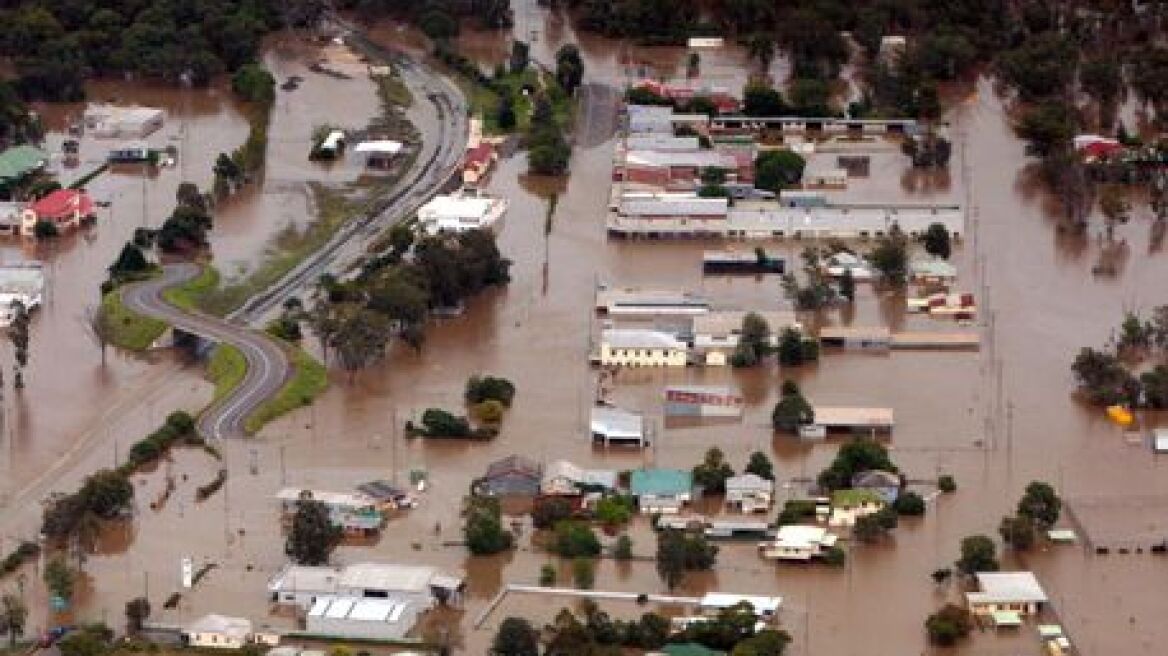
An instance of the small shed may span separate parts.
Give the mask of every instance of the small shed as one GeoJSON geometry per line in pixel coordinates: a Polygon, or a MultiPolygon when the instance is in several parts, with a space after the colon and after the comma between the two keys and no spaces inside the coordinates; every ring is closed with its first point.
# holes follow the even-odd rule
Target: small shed
{"type": "Polygon", "coordinates": [[[354,148],[355,153],[366,155],[366,165],[371,168],[387,168],[398,153],[402,150],[403,146],[401,142],[390,140],[375,140],[358,143],[354,148]]]}
{"type": "Polygon", "coordinates": [[[1152,430],[1152,446],[1155,453],[1168,453],[1168,428],[1156,428],[1152,430]]]}

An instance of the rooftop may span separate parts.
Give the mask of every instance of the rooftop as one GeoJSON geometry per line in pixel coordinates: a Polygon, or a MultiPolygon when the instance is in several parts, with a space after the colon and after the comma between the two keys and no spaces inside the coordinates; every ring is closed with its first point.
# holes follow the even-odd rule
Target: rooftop
{"type": "Polygon", "coordinates": [[[31,204],[30,208],[41,218],[51,218],[78,213],[83,216],[93,215],[94,205],[92,199],[83,191],[71,189],[59,189],[54,191],[37,201],[31,204]]]}
{"type": "Polygon", "coordinates": [[[1015,572],[980,572],[976,574],[979,588],[978,592],[967,593],[967,598],[970,603],[1041,603],[1047,601],[1047,596],[1032,572],[1025,571],[1015,572]]]}
{"type": "Polygon", "coordinates": [[[432,581],[439,575],[438,569],[427,566],[375,563],[361,563],[347,566],[342,571],[339,581],[341,587],[347,589],[368,589],[405,592],[428,592],[432,581]]]}
{"type": "Polygon", "coordinates": [[[726,216],[730,201],[725,198],[702,198],[691,195],[665,194],[654,194],[652,195],[627,195],[621,198],[620,209],[622,214],[629,216],[676,215],[703,216],[726,216]]]}
{"type": "Polygon", "coordinates": [[[401,142],[390,140],[373,140],[358,143],[354,148],[354,152],[358,153],[381,154],[395,154],[399,152],[403,146],[401,142]]]}
{"type": "Polygon", "coordinates": [[[511,455],[493,462],[488,465],[485,477],[488,479],[515,474],[525,475],[539,479],[542,473],[542,468],[539,463],[520,455],[511,455]]]}
{"type": "Polygon", "coordinates": [[[601,342],[611,348],[626,349],[658,349],[683,350],[687,346],[672,335],[666,332],[647,329],[607,329],[602,331],[601,342]]]}
{"type": "Polygon", "coordinates": [[[792,524],[780,527],[776,535],[775,542],[787,548],[802,548],[811,549],[835,544],[836,536],[827,532],[825,527],[792,524]]]}
{"type": "Polygon", "coordinates": [[[727,335],[740,333],[744,318],[749,314],[756,314],[765,320],[773,336],[785,328],[792,327],[801,328],[796,315],[794,311],[760,311],[732,310],[713,310],[705,314],[693,317],[692,324],[692,330],[695,335],[727,335]]]}
{"type": "Polygon", "coordinates": [[[283,591],[290,592],[301,591],[312,592],[331,591],[335,590],[340,580],[341,567],[289,565],[276,574],[268,583],[269,592],[283,591]]]}
{"type": "Polygon", "coordinates": [[[345,619],[353,621],[393,623],[401,620],[411,602],[407,600],[336,596],[327,596],[317,598],[308,614],[311,617],[321,617],[329,619],[345,619]]]}
{"type": "Polygon", "coordinates": [[[305,500],[318,501],[328,506],[359,507],[372,505],[375,500],[362,494],[336,492],[310,489],[298,487],[288,487],[280,490],[276,496],[281,502],[289,502],[305,500]]]}
{"type": "Polygon", "coordinates": [[[725,486],[727,493],[732,490],[751,491],[763,490],[768,491],[773,491],[774,487],[774,482],[752,473],[746,473],[744,474],[730,477],[726,479],[725,486]]]}
{"type": "Polygon", "coordinates": [[[417,212],[420,219],[449,217],[458,218],[464,217],[479,218],[486,217],[498,201],[498,199],[488,197],[455,195],[447,195],[443,196],[437,196],[419,208],[417,212]]]}
{"type": "Polygon", "coordinates": [[[869,407],[814,406],[814,424],[844,427],[853,427],[876,428],[891,427],[894,423],[893,408],[869,407]]]}
{"type": "Polygon", "coordinates": [[[729,608],[744,602],[751,604],[757,614],[769,614],[776,613],[782,602],[781,597],[777,597],[754,595],[745,595],[725,593],[708,593],[701,598],[699,605],[705,608],[729,608]]]}
{"type": "Polygon", "coordinates": [[[631,471],[630,490],[635,495],[667,496],[690,493],[693,487],[693,480],[691,471],[673,469],[639,469],[631,471]]]}
{"type": "Polygon", "coordinates": [[[238,639],[245,639],[252,633],[252,622],[248,619],[215,614],[208,614],[188,625],[186,631],[190,633],[213,633],[225,635],[238,639]]]}
{"type": "Polygon", "coordinates": [[[590,422],[592,432],[614,437],[641,438],[644,434],[644,418],[641,414],[614,407],[597,406],[592,408],[590,422]]]}
{"type": "Polygon", "coordinates": [[[687,151],[679,150],[629,150],[625,155],[625,166],[674,167],[712,168],[735,169],[739,165],[734,157],[713,151],[700,149],[687,151]]]}
{"type": "Polygon", "coordinates": [[[617,473],[612,470],[593,470],[585,469],[566,460],[558,460],[548,465],[544,474],[544,479],[548,480],[561,477],[579,485],[586,485],[602,487],[609,489],[615,489],[617,481],[617,473]]]}
{"type": "Polygon", "coordinates": [[[27,145],[22,145],[9,148],[0,153],[0,180],[6,180],[18,178],[45,165],[48,160],[48,154],[38,148],[27,145]]]}

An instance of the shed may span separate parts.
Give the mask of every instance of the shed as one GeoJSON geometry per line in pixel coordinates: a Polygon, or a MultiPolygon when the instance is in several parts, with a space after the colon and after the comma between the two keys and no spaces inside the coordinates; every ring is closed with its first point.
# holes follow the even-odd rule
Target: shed
{"type": "Polygon", "coordinates": [[[593,441],[600,441],[607,445],[616,444],[632,445],[643,447],[648,444],[644,418],[642,414],[608,406],[597,406],[591,409],[590,430],[593,441]]]}
{"type": "Polygon", "coordinates": [[[250,639],[252,632],[252,623],[248,619],[215,614],[208,614],[190,624],[183,632],[183,637],[187,644],[194,647],[229,649],[241,649],[250,639]]]}
{"type": "Polygon", "coordinates": [[[5,149],[0,155],[0,185],[7,184],[17,181],[29,174],[41,169],[47,164],[49,157],[45,151],[29,145],[22,145],[5,149]]]}
{"type": "Polygon", "coordinates": [[[491,463],[488,467],[485,475],[478,483],[475,490],[479,494],[489,496],[526,496],[533,497],[539,494],[542,478],[542,468],[539,463],[519,455],[512,455],[491,463]]]}
{"type": "Polygon", "coordinates": [[[1156,428],[1152,430],[1152,445],[1155,453],[1168,453],[1168,428],[1156,428]]]}

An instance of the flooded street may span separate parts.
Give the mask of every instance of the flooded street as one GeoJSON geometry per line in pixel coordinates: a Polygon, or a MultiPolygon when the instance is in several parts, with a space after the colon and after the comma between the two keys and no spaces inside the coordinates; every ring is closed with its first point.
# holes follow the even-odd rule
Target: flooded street
{"type": "MultiPolygon", "coordinates": [[[[550,556],[531,547],[529,522],[514,554],[470,559],[461,546],[460,500],[491,460],[513,454],[620,470],[649,465],[690,468],[715,444],[739,471],[754,449],[771,453],[779,480],[814,477],[834,456],[837,442],[807,444],[773,434],[769,420],[783,377],[796,379],[811,403],[893,407],[898,421],[890,443],[895,463],[913,479],[954,474],[959,491],[936,499],[923,518],[904,518],[887,544],[850,546],[846,567],[776,565],[760,559],[751,543],[723,544],[715,572],[689,576],[679,595],[711,590],[783,596],[781,623],[796,638],[790,653],[832,656],[930,653],[921,624],[943,601],[960,599],[958,584],[937,587],[928,574],[954,562],[961,538],[977,532],[992,536],[1031,479],[1048,480],[1066,500],[1168,496],[1167,467],[1143,444],[1129,444],[1101,412],[1075,402],[1069,364],[1080,346],[1103,344],[1125,311],[1161,305],[1168,264],[1163,254],[1147,254],[1150,225],[1144,206],[1117,233],[1132,246],[1128,265],[1116,279],[1092,276],[1099,245],[1060,237],[992,85],[983,80],[949,115],[955,150],[948,176],[921,176],[896,151],[874,155],[871,179],[854,181],[841,198],[877,203],[911,200],[963,203],[968,211],[966,237],[955,251],[960,289],[978,294],[983,347],[979,352],[827,352],[819,363],[796,371],[709,369],[625,371],[618,376],[612,401],[645,412],[659,432],[653,448],[642,452],[593,448],[586,430],[597,379],[587,360],[595,327],[592,305],[596,283],[676,287],[699,291],[719,305],[771,310],[785,306],[778,277],[702,277],[701,254],[712,242],[609,242],[603,228],[613,147],[611,110],[589,103],[567,182],[529,178],[523,153],[499,163],[487,190],[512,202],[498,244],[514,262],[511,285],[475,300],[464,315],[433,324],[420,355],[398,344],[389,358],[347,384],[341,375],[317,403],[268,426],[257,439],[224,443],[225,466],[199,450],[179,449],[159,471],[135,476],[137,516],[128,534],[110,536],[84,567],[96,585],[78,600],[77,616],[120,625],[125,601],[148,590],[157,622],[182,623],[209,612],[243,615],[287,629],[288,619],[269,616],[264,584],[285,562],[275,492],[285,484],[345,491],[364,481],[426,469],[431,483],[418,508],[393,519],[376,545],[340,547],[336,562],[382,561],[427,564],[467,573],[470,587],[457,638],[464,654],[482,654],[507,614],[547,622],[565,602],[512,594],[478,630],[472,620],[505,583],[534,583],[550,556]],[[488,443],[401,439],[401,423],[430,406],[461,411],[464,381],[479,372],[508,377],[519,390],[498,437],[488,443]],[[732,385],[742,391],[747,405],[741,423],[679,428],[662,425],[662,386],[678,382],[732,385]],[[218,566],[172,610],[161,604],[178,587],[181,558],[218,566]],[[200,504],[193,495],[223,465],[231,472],[224,489],[200,504]],[[170,472],[177,487],[161,510],[150,509],[170,472]],[[549,194],[560,194],[550,234],[544,235],[549,194]]],[[[209,183],[212,157],[241,143],[248,128],[226,89],[187,91],[99,85],[93,94],[167,107],[168,122],[150,143],[178,145],[180,163],[146,182],[134,171],[106,173],[91,186],[96,197],[113,199],[91,235],[67,238],[35,256],[52,264],[50,300],[34,322],[28,390],[4,403],[13,428],[3,442],[4,494],[24,493],[0,517],[6,551],[37,526],[35,502],[51,489],[70,490],[83,475],[107,465],[174,407],[199,409],[211,395],[197,368],[160,356],[141,359],[111,352],[103,369],[98,349],[79,334],[105,268],[137,225],[156,225],[169,212],[178,181],[209,183]]],[[[328,100],[346,93],[345,127],[360,127],[378,110],[372,84],[305,73],[303,57],[284,56],[277,46],[267,58],[279,81],[294,73],[306,77],[299,90],[277,96],[265,181],[219,207],[212,239],[216,262],[227,274],[258,257],[274,234],[309,217],[304,180],[351,181],[361,167],[346,161],[325,172],[306,160],[312,128],[335,115],[328,100]]],[[[1079,545],[1037,549],[1003,568],[1034,569],[1072,640],[1084,654],[1158,654],[1167,638],[1168,574],[1161,557],[1143,553],[1096,555],[1079,545]]],[[[564,20],[532,11],[517,16],[516,34],[540,30],[532,55],[549,64],[560,42],[580,39],[588,83],[621,87],[631,73],[624,62],[650,61],[670,75],[683,70],[684,48],[634,52],[594,35],[574,35],[564,20]]],[[[854,310],[828,312],[829,323],[947,330],[953,325],[903,313],[903,300],[860,284],[854,310]]],[[[664,591],[652,561],[603,562],[597,567],[597,590],[664,591]]],[[[1039,654],[1032,626],[1017,632],[979,632],[955,654],[1039,654]]],[[[459,38],[463,52],[486,63],[502,60],[509,46],[506,37],[471,33],[459,38]]],[[[703,67],[728,71],[725,86],[737,90],[745,80],[744,53],[731,48],[703,55],[703,67]]],[[[631,527],[636,556],[652,556],[656,542],[644,518],[631,527]]],[[[34,627],[46,626],[40,576],[28,576],[34,627]]],[[[105,142],[85,141],[81,171],[103,157],[105,142]]],[[[794,266],[803,242],[767,243],[794,266]]],[[[1108,522],[1134,534],[1141,530],[1119,514],[1108,522]]],[[[617,604],[605,610],[633,615],[645,609],[617,604]]],[[[8,244],[3,257],[16,260],[21,248],[8,244]]],[[[48,124],[61,126],[66,107],[48,124]]]]}

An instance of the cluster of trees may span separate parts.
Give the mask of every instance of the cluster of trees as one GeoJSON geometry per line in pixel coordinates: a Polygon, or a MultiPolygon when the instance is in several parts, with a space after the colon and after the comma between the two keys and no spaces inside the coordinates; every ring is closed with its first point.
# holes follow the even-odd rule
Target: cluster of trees
{"type": "Polygon", "coordinates": [[[341,528],[332,523],[327,505],[308,497],[297,502],[297,507],[285,545],[285,553],[295,564],[316,566],[327,564],[332,552],[339,543],[342,536],[341,528]]]}
{"type": "Polygon", "coordinates": [[[1025,551],[1032,547],[1039,532],[1049,530],[1057,521],[1061,511],[1062,502],[1051,485],[1040,481],[1033,481],[1026,487],[1023,495],[1018,504],[1015,515],[1003,517],[999,527],[999,533],[1005,544],[1019,551],[1025,551]]]}
{"type": "Polygon", "coordinates": [[[0,634],[9,634],[9,647],[14,648],[18,638],[24,634],[28,614],[28,610],[21,597],[6,592],[0,600],[0,634]]]}
{"type": "MultiPolygon", "coordinates": [[[[480,29],[495,29],[509,27],[513,25],[513,13],[507,0],[341,0],[327,4],[339,10],[350,10],[356,12],[359,17],[370,20],[390,16],[416,24],[429,37],[436,40],[446,40],[459,35],[461,19],[473,19],[473,25],[480,29]]],[[[293,0],[286,3],[290,8],[288,21],[297,24],[310,24],[322,16],[326,3],[317,0],[293,0]]]]}
{"type": "Polygon", "coordinates": [[[831,464],[817,476],[817,483],[821,488],[831,491],[851,488],[853,478],[860,473],[870,471],[884,471],[894,473],[899,471],[891,459],[886,448],[875,440],[858,438],[841,445],[831,464]]]}
{"type": "Polygon", "coordinates": [[[163,223],[154,235],[154,240],[157,246],[162,252],[170,254],[187,254],[209,247],[208,234],[214,224],[205,198],[191,183],[184,183],[179,189],[176,206],[172,213],[163,223]],[[189,190],[194,189],[193,195],[189,190]]]}
{"type": "Polygon", "coordinates": [[[58,2],[51,0],[36,0],[7,5],[0,12],[0,22],[7,26],[0,38],[0,55],[12,58],[16,70],[15,88],[26,98],[54,101],[74,101],[84,98],[84,80],[91,76],[129,74],[175,82],[183,79],[197,85],[207,84],[218,72],[233,71],[256,58],[262,36],[282,24],[277,0],[209,0],[197,3],[172,2],[144,3],[137,0],[113,0],[109,2],[58,2]]]}
{"type": "Polygon", "coordinates": [[[7,80],[0,80],[0,148],[6,148],[15,145],[38,141],[43,136],[43,129],[35,113],[31,113],[26,105],[20,97],[14,85],[7,80]]]}
{"type": "Polygon", "coordinates": [[[1071,368],[1080,390],[1090,402],[1100,405],[1121,405],[1159,409],[1168,409],[1168,366],[1162,362],[1168,355],[1168,306],[1161,306],[1154,309],[1149,320],[1129,311],[1108,346],[1102,349],[1082,348],[1073,361],[1071,368]],[[1149,357],[1155,358],[1158,362],[1137,376],[1129,368],[1149,357]]]}
{"type": "Polygon", "coordinates": [[[801,426],[811,424],[814,420],[814,410],[810,404],[803,395],[797,384],[791,380],[786,380],[781,384],[780,397],[772,412],[772,425],[775,431],[791,432],[796,431],[801,426]]]}
{"type": "Polygon", "coordinates": [[[329,276],[321,279],[315,304],[303,317],[319,340],[326,355],[334,354],[340,366],[352,375],[381,358],[391,338],[398,337],[418,350],[424,342],[423,326],[431,309],[457,307],[486,288],[509,283],[510,261],[500,255],[493,233],[485,230],[473,230],[457,234],[426,237],[415,243],[411,233],[398,231],[388,254],[368,262],[358,277],[351,281],[341,282],[329,276]],[[403,256],[412,249],[414,255],[406,262],[403,256]]]}
{"type": "Polygon", "coordinates": [[[515,394],[515,386],[507,379],[488,375],[483,377],[473,376],[467,381],[464,397],[480,421],[489,426],[497,426],[502,420],[505,410],[510,407],[515,394]]]}
{"type": "MultiPolygon", "coordinates": [[[[725,492],[725,481],[735,475],[734,469],[725,459],[725,455],[719,447],[713,447],[708,449],[701,463],[692,468],[692,472],[694,483],[702,488],[704,494],[721,494],[725,492]]],[[[764,452],[756,451],[750,455],[748,463],[744,469],[744,473],[752,473],[768,480],[774,480],[773,464],[764,452]]]]}
{"type": "Polygon", "coordinates": [[[212,167],[214,178],[213,187],[217,196],[221,197],[242,186],[255,174],[261,170],[265,164],[271,109],[274,104],[276,82],[274,76],[259,63],[252,61],[239,68],[231,78],[233,93],[247,104],[246,112],[250,126],[246,140],[230,154],[220,152],[212,167]]]}
{"type": "Polygon", "coordinates": [[[695,0],[572,0],[562,0],[568,7],[576,10],[577,24],[581,29],[597,32],[612,37],[634,37],[645,44],[668,44],[681,43],[696,30],[700,16],[699,3],[695,0]]]}
{"type": "Polygon", "coordinates": [[[952,646],[962,639],[968,636],[974,627],[973,619],[968,609],[948,602],[940,609],[926,618],[925,625],[926,634],[930,644],[943,647],[952,646]]]}
{"type": "Polygon", "coordinates": [[[894,222],[887,234],[878,238],[875,247],[868,253],[867,258],[884,282],[895,287],[902,287],[907,283],[909,271],[908,238],[894,222]]]}
{"type": "Polygon", "coordinates": [[[548,92],[538,92],[534,98],[531,118],[525,140],[528,150],[528,162],[529,172],[540,175],[562,175],[567,172],[572,149],[566,138],[564,128],[555,114],[548,92]]]}
{"type": "Polygon", "coordinates": [[[761,117],[774,116],[829,117],[840,115],[830,104],[830,88],[817,80],[799,80],[791,85],[786,97],[781,91],[766,83],[755,81],[747,84],[743,91],[743,100],[742,113],[748,116],[757,116],[761,117]]]}
{"type": "Polygon", "coordinates": [[[796,187],[801,180],[805,166],[804,158],[791,150],[781,149],[764,151],[757,156],[755,162],[755,188],[768,190],[778,194],[781,190],[796,187]]]}
{"type": "Polygon", "coordinates": [[[503,528],[501,508],[498,499],[479,497],[467,497],[465,511],[464,538],[471,553],[475,555],[489,555],[511,549],[513,541],[512,534],[503,528]]]}
{"type": "Polygon", "coordinates": [[[687,571],[704,571],[712,569],[715,564],[719,550],[717,546],[709,544],[702,533],[693,534],[673,529],[666,529],[659,532],[657,537],[656,566],[659,575],[670,591],[681,583],[687,571]]]}
{"type": "Polygon", "coordinates": [[[960,544],[960,556],[955,564],[957,571],[970,577],[978,572],[988,572],[997,571],[1000,567],[997,557],[996,546],[990,537],[983,535],[974,535],[964,538],[960,544]]]}
{"type": "Polygon", "coordinates": [[[818,343],[812,339],[807,338],[798,330],[792,327],[786,327],[779,334],[777,345],[772,344],[771,328],[763,317],[752,312],[745,315],[739,334],[739,341],[729,361],[733,367],[750,367],[758,364],[772,353],[777,353],[779,364],[783,366],[798,366],[818,359],[818,343]]]}

